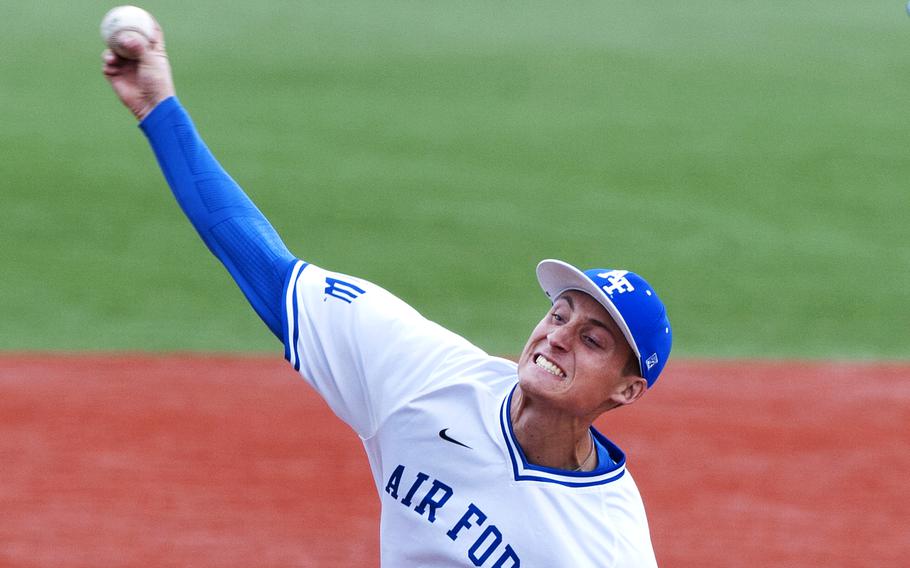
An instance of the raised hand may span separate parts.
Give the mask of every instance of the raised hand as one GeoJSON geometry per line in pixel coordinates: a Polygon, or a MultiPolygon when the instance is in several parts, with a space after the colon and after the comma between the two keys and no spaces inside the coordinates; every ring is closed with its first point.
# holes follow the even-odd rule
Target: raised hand
{"type": "Polygon", "coordinates": [[[170,64],[165,48],[164,37],[160,26],[156,22],[153,36],[148,43],[136,37],[125,37],[119,48],[120,52],[130,54],[130,59],[116,54],[109,48],[102,53],[104,75],[110,83],[118,97],[137,119],[141,120],[161,101],[175,94],[170,64]]]}

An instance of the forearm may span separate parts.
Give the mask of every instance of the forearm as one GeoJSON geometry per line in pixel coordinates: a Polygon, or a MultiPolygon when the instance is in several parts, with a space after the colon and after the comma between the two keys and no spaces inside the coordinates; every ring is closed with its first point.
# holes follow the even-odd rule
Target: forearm
{"type": "Polygon", "coordinates": [[[177,201],[208,248],[222,262],[241,289],[256,312],[278,339],[282,338],[281,297],[286,272],[295,259],[265,217],[220,165],[199,136],[190,118],[174,96],[160,103],[140,124],[152,147],[164,175],[177,201]]]}

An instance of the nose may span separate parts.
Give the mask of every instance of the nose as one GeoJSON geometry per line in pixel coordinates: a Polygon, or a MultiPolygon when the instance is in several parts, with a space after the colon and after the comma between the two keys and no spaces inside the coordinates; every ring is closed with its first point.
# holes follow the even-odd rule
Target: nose
{"type": "Polygon", "coordinates": [[[562,326],[554,327],[547,333],[547,340],[551,347],[564,351],[569,349],[571,333],[567,324],[562,326]]]}

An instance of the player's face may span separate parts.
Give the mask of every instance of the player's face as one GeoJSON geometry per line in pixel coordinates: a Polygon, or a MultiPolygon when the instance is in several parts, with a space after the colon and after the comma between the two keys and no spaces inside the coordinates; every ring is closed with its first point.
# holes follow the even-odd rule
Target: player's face
{"type": "Polygon", "coordinates": [[[556,300],[551,309],[532,332],[519,360],[518,369],[521,390],[526,397],[546,402],[560,410],[577,416],[592,419],[608,409],[634,401],[643,391],[644,379],[623,373],[632,353],[631,348],[619,328],[604,307],[589,295],[578,291],[567,291],[556,300]],[[633,394],[628,391],[629,385],[637,382],[633,394]]]}

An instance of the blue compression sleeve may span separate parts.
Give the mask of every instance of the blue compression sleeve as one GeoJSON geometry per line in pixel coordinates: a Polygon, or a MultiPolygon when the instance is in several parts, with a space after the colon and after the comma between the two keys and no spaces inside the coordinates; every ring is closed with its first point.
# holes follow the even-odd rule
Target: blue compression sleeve
{"type": "Polygon", "coordinates": [[[151,145],[166,179],[177,201],[211,252],[223,263],[259,316],[278,338],[282,340],[282,293],[286,274],[295,260],[271,225],[238,185],[221,167],[199,136],[189,116],[174,96],[160,103],[140,124],[151,145]]]}

